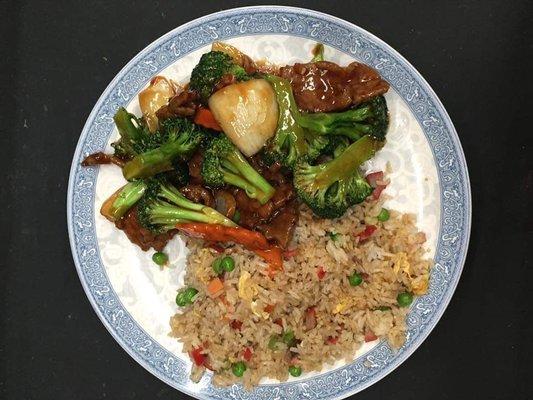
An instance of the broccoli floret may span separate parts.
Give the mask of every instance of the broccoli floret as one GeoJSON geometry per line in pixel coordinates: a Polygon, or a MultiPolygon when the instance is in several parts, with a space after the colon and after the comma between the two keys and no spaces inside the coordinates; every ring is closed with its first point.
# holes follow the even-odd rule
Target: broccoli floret
{"type": "Polygon", "coordinates": [[[188,159],[204,139],[210,134],[204,129],[185,118],[172,118],[164,121],[157,132],[152,135],[156,135],[150,146],[159,145],[151,149],[147,147],[148,150],[135,156],[132,160],[127,162],[123,168],[123,175],[128,180],[139,178],[146,178],[162,172],[172,170],[174,161],[179,160],[183,161],[188,159]]]}
{"type": "Polygon", "coordinates": [[[276,76],[268,75],[264,78],[270,82],[276,94],[279,112],[278,125],[275,135],[267,143],[263,152],[263,156],[266,162],[270,164],[276,161],[292,170],[299,160],[314,161],[324,150],[328,144],[328,139],[318,134],[308,131],[298,124],[293,115],[300,112],[297,109],[290,84],[290,82],[276,76]]]}
{"type": "Polygon", "coordinates": [[[344,135],[354,141],[360,138],[364,135],[370,135],[380,140],[384,140],[389,126],[389,119],[388,110],[385,98],[382,96],[378,96],[366,102],[361,104],[357,107],[343,112],[333,113],[298,113],[294,115],[297,122],[301,126],[320,134],[344,135]]]}
{"type": "Polygon", "coordinates": [[[178,159],[173,162],[173,169],[169,171],[165,172],[161,174],[163,178],[167,180],[170,183],[179,188],[184,186],[188,184],[190,180],[189,168],[187,164],[179,161],[178,159]]]}
{"type": "Polygon", "coordinates": [[[265,204],[273,195],[275,190],[248,162],[240,152],[225,135],[222,135],[212,140],[205,152],[203,161],[201,174],[206,184],[213,187],[220,187],[226,184],[232,185],[245,190],[248,197],[258,200],[261,204],[265,204]]]}
{"type": "Polygon", "coordinates": [[[144,144],[151,134],[143,122],[143,120],[128,112],[125,108],[120,107],[114,116],[114,121],[117,127],[120,136],[119,140],[113,143],[114,151],[115,155],[122,159],[130,159],[141,152],[144,144]]]}
{"type": "Polygon", "coordinates": [[[294,185],[299,198],[311,208],[315,214],[323,218],[336,218],[342,216],[349,207],[362,201],[371,193],[373,189],[359,172],[359,166],[364,162],[374,156],[375,152],[381,148],[383,142],[369,136],[365,136],[349,146],[337,157],[330,161],[316,165],[311,165],[306,162],[299,163],[294,172],[294,185]]]}
{"type": "Polygon", "coordinates": [[[186,198],[179,192],[177,188],[165,180],[153,178],[147,181],[147,186],[146,191],[139,203],[138,208],[138,218],[141,225],[156,234],[162,233],[175,228],[177,224],[182,223],[197,222],[215,224],[219,224],[233,227],[237,226],[234,222],[214,209],[205,205],[192,202],[186,198]]]}
{"type": "Polygon", "coordinates": [[[189,87],[199,93],[202,102],[206,103],[208,98],[210,97],[215,87],[223,75],[230,74],[234,76],[237,81],[244,81],[250,78],[242,66],[237,65],[229,55],[220,51],[211,51],[202,55],[199,62],[192,71],[189,87]]]}

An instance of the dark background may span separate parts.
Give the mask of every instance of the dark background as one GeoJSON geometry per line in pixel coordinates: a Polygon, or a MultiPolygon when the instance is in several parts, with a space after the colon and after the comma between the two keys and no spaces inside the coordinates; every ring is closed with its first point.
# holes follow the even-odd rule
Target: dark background
{"type": "MultiPolygon", "coordinates": [[[[70,253],[66,223],[66,190],[71,159],[85,119],[105,87],[128,60],[157,37],[192,19],[226,8],[250,4],[236,1],[83,1],[62,2],[0,1],[0,202],[0,300],[0,399],[174,399],[186,397],[158,380],[131,359],[107,332],[92,309],[80,285],[70,253]]],[[[406,57],[430,83],[448,110],[461,139],[468,162],[473,195],[473,224],[468,258],[457,291],[440,323],[420,348],[399,368],[377,384],[357,395],[357,399],[524,399],[533,397],[530,363],[532,351],[531,304],[532,189],[531,120],[532,29],[533,5],[527,1],[440,2],[416,1],[323,1],[291,2],[346,19],[379,36],[406,57]]]]}

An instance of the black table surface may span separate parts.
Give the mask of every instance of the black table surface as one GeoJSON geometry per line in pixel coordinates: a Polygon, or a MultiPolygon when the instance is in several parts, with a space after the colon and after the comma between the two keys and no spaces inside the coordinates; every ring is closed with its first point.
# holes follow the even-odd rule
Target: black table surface
{"type": "MultiPolygon", "coordinates": [[[[102,91],[126,62],[157,37],[192,19],[223,9],[252,4],[234,1],[83,1],[59,2],[0,1],[0,103],[1,226],[0,277],[0,399],[176,399],[187,398],[148,373],[122,350],[97,318],[82,290],[70,253],[66,222],[66,195],[70,163],[83,124],[102,91]]],[[[372,32],[397,49],[421,72],[442,100],[459,133],[469,167],[473,198],[472,234],[465,268],[456,292],[444,316],[429,337],[405,363],[381,381],[355,396],[360,399],[533,399],[530,363],[532,350],[531,307],[532,186],[531,117],[533,7],[530,1],[441,2],[417,1],[302,1],[290,3],[342,17],[372,32]]]]}

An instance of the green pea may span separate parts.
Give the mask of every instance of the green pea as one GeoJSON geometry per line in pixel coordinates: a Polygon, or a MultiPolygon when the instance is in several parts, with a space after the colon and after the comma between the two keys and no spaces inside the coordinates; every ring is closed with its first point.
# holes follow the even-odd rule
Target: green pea
{"type": "Polygon", "coordinates": [[[219,275],[223,274],[224,270],[221,263],[222,259],[220,258],[218,258],[214,260],[212,264],[212,267],[216,274],[219,275]]]}
{"type": "Polygon", "coordinates": [[[183,307],[187,305],[188,304],[187,300],[185,296],[185,291],[183,290],[181,290],[177,293],[176,298],[176,304],[181,307],[183,307]]]}
{"type": "Polygon", "coordinates": [[[292,330],[288,330],[284,332],[282,336],[282,340],[286,345],[291,347],[295,344],[296,340],[294,333],[292,330]]]}
{"type": "Polygon", "coordinates": [[[187,305],[192,304],[194,298],[198,292],[198,290],[194,288],[190,287],[191,288],[185,288],[180,290],[177,295],[176,298],[176,304],[181,307],[183,307],[187,305]]]}
{"type": "Polygon", "coordinates": [[[247,368],[246,364],[242,361],[238,361],[240,362],[233,363],[232,366],[232,371],[234,375],[238,377],[242,377],[247,368]]]}
{"type": "Polygon", "coordinates": [[[328,232],[328,235],[332,241],[337,242],[335,241],[339,240],[339,238],[341,234],[333,232],[328,232]]]}
{"type": "Polygon", "coordinates": [[[268,348],[271,350],[277,351],[279,348],[279,344],[280,338],[278,335],[274,335],[270,337],[268,344],[268,348]]]}
{"type": "Polygon", "coordinates": [[[228,256],[227,256],[223,258],[222,257],[221,264],[222,269],[226,271],[226,272],[230,272],[234,270],[235,266],[235,263],[232,257],[228,256]]]}
{"type": "Polygon", "coordinates": [[[412,294],[407,292],[403,292],[403,293],[398,294],[397,299],[398,305],[401,307],[409,307],[413,300],[413,296],[412,294]]]}
{"type": "Polygon", "coordinates": [[[233,217],[233,221],[238,224],[239,223],[241,218],[241,214],[239,210],[236,210],[233,217]]]}
{"type": "Polygon", "coordinates": [[[198,291],[197,289],[191,287],[186,289],[185,288],[184,295],[186,300],[188,304],[192,304],[194,297],[197,295],[198,291]]]}
{"type": "Polygon", "coordinates": [[[363,279],[361,275],[356,272],[355,272],[347,278],[351,286],[355,286],[353,287],[360,285],[363,281],[363,279]]]}
{"type": "Polygon", "coordinates": [[[298,377],[300,376],[302,372],[302,368],[298,366],[291,365],[290,367],[289,365],[289,371],[290,375],[294,377],[298,377]]]}
{"type": "Polygon", "coordinates": [[[390,219],[390,215],[389,211],[385,208],[382,208],[377,218],[379,221],[384,222],[390,219]]]}
{"type": "Polygon", "coordinates": [[[168,261],[168,257],[165,253],[161,252],[157,252],[153,254],[152,258],[153,262],[160,266],[166,265],[168,261]]]}

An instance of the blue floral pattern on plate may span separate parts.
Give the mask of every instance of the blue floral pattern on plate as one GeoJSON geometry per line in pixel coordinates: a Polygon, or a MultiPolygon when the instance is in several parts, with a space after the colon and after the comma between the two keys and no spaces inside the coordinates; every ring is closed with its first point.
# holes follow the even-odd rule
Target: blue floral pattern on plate
{"type": "Polygon", "coordinates": [[[429,334],[446,308],[459,279],[466,255],[470,231],[471,215],[470,189],[466,162],[455,130],[444,108],[429,86],[413,67],[388,45],[355,25],[325,14],[298,8],[265,6],[234,9],[206,16],[182,26],[161,37],[141,52],[118,74],[105,91],[89,116],[78,143],[71,169],[67,205],[68,226],[74,260],[83,286],[92,305],[106,327],[126,351],[150,372],[177,389],[199,398],[220,399],[232,398],[241,399],[329,399],[346,397],[374,383],[393,370],[411,354],[429,334]],[[406,344],[396,353],[384,342],[346,366],[301,381],[262,385],[247,393],[239,384],[226,388],[217,388],[209,384],[197,390],[189,385],[189,371],[184,362],[157,343],[134,320],[121,303],[109,281],[100,258],[94,222],[95,217],[94,200],[97,169],[80,167],[80,163],[84,154],[100,151],[104,148],[113,130],[113,115],[117,108],[129,103],[150,78],[185,55],[216,40],[259,34],[281,34],[310,38],[347,53],[378,69],[407,103],[420,124],[431,147],[438,173],[441,196],[441,214],[440,227],[429,293],[417,300],[408,317],[409,329],[406,344]]]}

